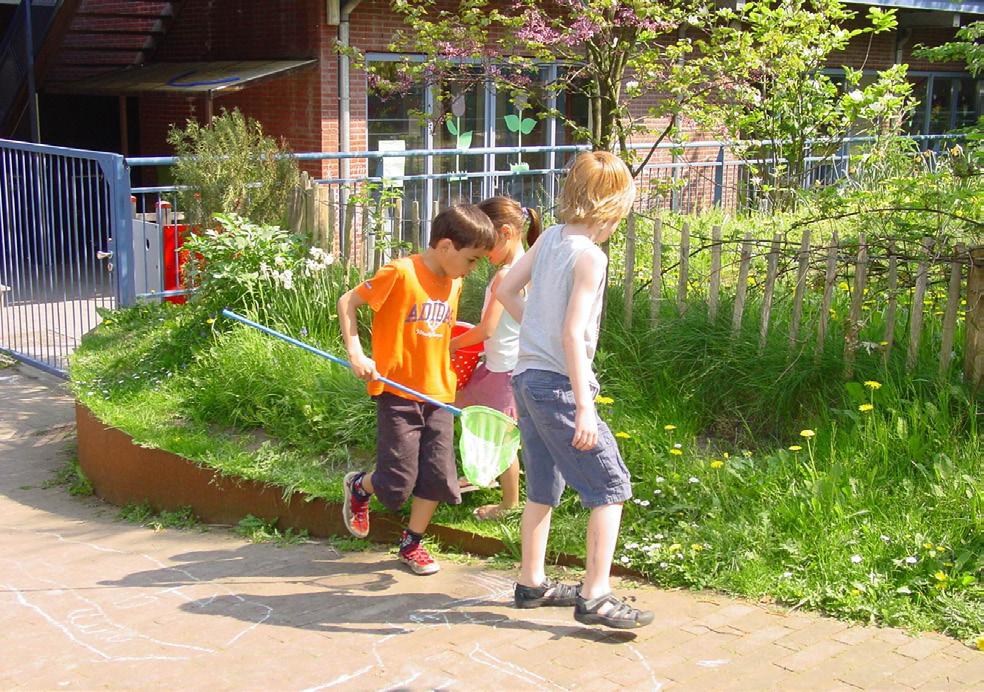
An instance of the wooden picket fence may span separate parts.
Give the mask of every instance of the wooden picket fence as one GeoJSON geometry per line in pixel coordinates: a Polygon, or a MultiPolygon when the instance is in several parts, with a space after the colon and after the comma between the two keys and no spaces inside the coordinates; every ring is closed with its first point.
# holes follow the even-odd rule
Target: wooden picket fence
{"type": "Polygon", "coordinates": [[[883,333],[877,343],[886,360],[900,339],[896,333],[900,294],[912,288],[906,343],[906,364],[911,370],[915,366],[923,337],[926,295],[932,274],[942,274],[947,286],[938,359],[939,374],[944,375],[950,370],[961,302],[965,300],[964,374],[968,381],[979,387],[984,379],[984,247],[935,247],[932,237],[923,238],[920,253],[911,257],[896,249],[895,243],[873,249],[863,235],[850,243],[839,243],[836,233],[823,245],[812,245],[810,230],[804,230],[799,244],[793,247],[778,233],[768,240],[753,239],[749,233],[738,244],[723,239],[720,225],[713,227],[711,237],[698,239],[706,243],[695,250],[689,223],[682,224],[676,266],[664,267],[664,254],[674,249],[664,245],[662,219],[654,218],[651,248],[638,247],[636,229],[637,215],[630,215],[627,225],[623,281],[624,318],[631,327],[634,299],[643,290],[636,286],[637,252],[651,252],[652,280],[648,281],[649,319],[655,324],[660,318],[665,278],[675,281],[675,309],[682,316],[694,300],[705,301],[710,320],[721,319],[722,293],[734,290],[730,323],[732,335],[740,332],[749,300],[749,274],[755,258],[766,259],[765,279],[761,286],[758,343],[760,353],[767,347],[780,270],[795,272],[789,328],[785,337],[791,349],[813,342],[819,355],[828,336],[835,285],[845,277],[850,278],[850,307],[845,323],[844,363],[846,377],[852,377],[857,351],[865,345],[861,340],[863,302],[873,264],[884,272],[884,289],[887,294],[883,333]],[[695,297],[692,293],[691,262],[703,252],[710,252],[709,273],[706,277],[707,292],[695,297]],[[816,323],[810,330],[803,324],[804,302],[810,285],[823,286],[816,323]],[[724,258],[730,254],[738,264],[734,285],[725,286],[724,258]],[[902,284],[903,266],[907,277],[911,280],[902,284]]]}
{"type": "Polygon", "coordinates": [[[344,203],[339,187],[317,184],[304,171],[299,185],[292,190],[290,195],[288,227],[295,233],[309,239],[312,244],[334,254],[345,262],[347,266],[362,273],[373,272],[392,257],[414,251],[422,246],[420,203],[416,200],[409,202],[409,210],[404,219],[403,198],[386,199],[378,198],[373,200],[358,194],[358,188],[348,188],[344,203]]]}

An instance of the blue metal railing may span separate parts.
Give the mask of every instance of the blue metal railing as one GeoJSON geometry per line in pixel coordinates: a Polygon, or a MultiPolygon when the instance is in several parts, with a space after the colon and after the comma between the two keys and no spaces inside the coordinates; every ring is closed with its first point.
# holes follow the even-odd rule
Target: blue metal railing
{"type": "Polygon", "coordinates": [[[21,2],[15,12],[5,35],[0,42],[0,128],[6,123],[15,126],[13,108],[22,106],[23,102],[18,98],[33,68],[33,58],[40,50],[61,4],[61,0],[32,0],[32,2],[21,2]],[[32,44],[28,50],[27,26],[31,26],[32,44]]]}

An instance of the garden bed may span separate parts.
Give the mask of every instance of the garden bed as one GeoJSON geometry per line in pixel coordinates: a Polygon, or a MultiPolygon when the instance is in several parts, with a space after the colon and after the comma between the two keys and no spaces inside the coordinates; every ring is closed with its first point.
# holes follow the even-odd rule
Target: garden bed
{"type": "MultiPolygon", "coordinates": [[[[828,336],[831,346],[817,354],[788,351],[785,336],[790,315],[785,303],[772,310],[778,337],[762,350],[754,318],[737,334],[731,333],[729,302],[721,301],[722,320],[709,319],[705,306],[694,302],[681,317],[670,299],[655,327],[640,313],[630,329],[624,325],[619,290],[614,288],[596,362],[603,389],[598,408],[615,432],[633,479],[634,500],[627,504],[616,563],[664,586],[717,589],[733,594],[805,607],[853,620],[938,630],[966,639],[984,630],[981,575],[984,540],[980,463],[984,450],[977,428],[980,403],[957,381],[939,380],[934,351],[927,348],[914,371],[907,372],[903,358],[859,351],[853,379],[843,380],[843,326],[834,320],[828,336]]],[[[222,476],[252,482],[293,503],[335,505],[342,501],[341,480],[347,471],[372,466],[375,412],[362,384],[349,371],[217,316],[223,306],[331,352],[342,353],[334,306],[339,294],[358,279],[335,265],[305,274],[302,255],[289,260],[297,270],[289,284],[256,268],[274,261],[253,241],[235,256],[245,283],[202,290],[187,306],[151,305],[106,314],[104,323],[84,340],[72,362],[72,385],[78,399],[103,424],[126,432],[139,447],[168,451],[222,476]]],[[[471,517],[475,506],[497,500],[497,491],[477,491],[458,506],[440,506],[435,524],[493,540],[494,549],[519,557],[519,516],[485,524],[471,517]]],[[[587,513],[569,492],[554,515],[550,554],[582,557],[587,513]]],[[[485,275],[468,279],[459,318],[475,320],[481,301],[485,275]]],[[[850,295],[838,289],[832,308],[844,315],[850,295]]],[[[271,499],[268,518],[289,516],[271,499]]],[[[869,324],[876,324],[880,304],[872,305],[869,324]]],[[[338,510],[319,510],[324,523],[338,510]]],[[[227,266],[213,256],[208,267],[227,266]]]]}

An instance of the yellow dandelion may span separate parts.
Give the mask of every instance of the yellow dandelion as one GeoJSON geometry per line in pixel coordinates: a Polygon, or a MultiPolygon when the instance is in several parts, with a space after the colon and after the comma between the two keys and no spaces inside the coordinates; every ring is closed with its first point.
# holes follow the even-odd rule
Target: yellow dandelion
{"type": "Polygon", "coordinates": [[[948,576],[943,572],[941,571],[937,571],[934,575],[934,576],[937,580],[938,581],[943,582],[948,580],[948,576]]]}
{"type": "MultiPolygon", "coordinates": [[[[872,390],[876,390],[881,388],[882,384],[877,381],[869,380],[864,382],[864,386],[872,390]]],[[[884,342],[886,346],[888,342],[884,342]]]]}
{"type": "Polygon", "coordinates": [[[678,543],[674,543],[670,545],[668,549],[670,552],[674,552],[678,551],[682,549],[682,545],[678,543]]]}
{"type": "Polygon", "coordinates": [[[933,548],[933,544],[929,542],[923,544],[923,547],[928,550],[932,550],[933,548]]]}
{"type": "Polygon", "coordinates": [[[869,403],[865,403],[860,405],[859,404],[858,410],[862,412],[868,412],[872,411],[875,407],[871,404],[869,403]]]}
{"type": "Polygon", "coordinates": [[[683,454],[682,450],[678,448],[673,448],[669,450],[670,454],[679,456],[683,454]]]}
{"type": "Polygon", "coordinates": [[[788,447],[789,451],[798,452],[802,450],[802,447],[799,445],[792,445],[788,447]]]}
{"type": "Polygon", "coordinates": [[[805,429],[800,431],[800,436],[808,439],[814,437],[816,433],[810,429],[805,429]]]}
{"type": "Polygon", "coordinates": [[[730,455],[728,452],[724,452],[723,455],[724,459],[726,460],[730,459],[730,455]]]}
{"type": "Polygon", "coordinates": [[[720,460],[715,459],[710,462],[710,467],[716,469],[720,468],[724,466],[724,462],[720,460]]]}
{"type": "Polygon", "coordinates": [[[889,345],[889,342],[887,341],[880,341],[879,344],[880,346],[885,347],[889,345]]]}
{"type": "Polygon", "coordinates": [[[983,651],[984,651],[984,635],[981,636],[976,639],[976,646],[978,650],[983,651]]]}
{"type": "Polygon", "coordinates": [[[839,290],[847,291],[850,289],[849,284],[845,281],[841,281],[838,285],[839,290]]]}
{"type": "Polygon", "coordinates": [[[596,403],[604,405],[609,405],[614,403],[614,399],[610,397],[598,395],[595,399],[596,403]]]}
{"type": "Polygon", "coordinates": [[[675,430],[677,426],[676,426],[672,424],[668,424],[663,426],[665,431],[670,431],[675,430]]]}
{"type": "Polygon", "coordinates": [[[861,592],[859,589],[855,588],[853,590],[852,588],[851,594],[854,596],[860,596],[861,592]]]}
{"type": "Polygon", "coordinates": [[[616,438],[624,439],[628,439],[632,436],[628,433],[623,431],[620,431],[614,434],[616,438]]]}
{"type": "Polygon", "coordinates": [[[206,320],[207,325],[208,324],[212,324],[216,321],[215,320],[214,318],[210,318],[206,320]]]}
{"type": "Polygon", "coordinates": [[[703,550],[704,549],[702,545],[701,544],[693,543],[695,544],[691,544],[691,549],[695,552],[699,552],[703,550]]]}

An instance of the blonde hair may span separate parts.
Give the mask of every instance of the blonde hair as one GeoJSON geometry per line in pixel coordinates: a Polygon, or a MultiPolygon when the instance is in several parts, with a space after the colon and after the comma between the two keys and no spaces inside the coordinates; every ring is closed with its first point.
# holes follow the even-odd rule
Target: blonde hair
{"type": "Polygon", "coordinates": [[[567,175],[557,201],[557,218],[564,223],[601,224],[622,219],[627,215],[635,199],[636,187],[628,167],[620,158],[607,151],[593,151],[579,154],[567,175]]]}

